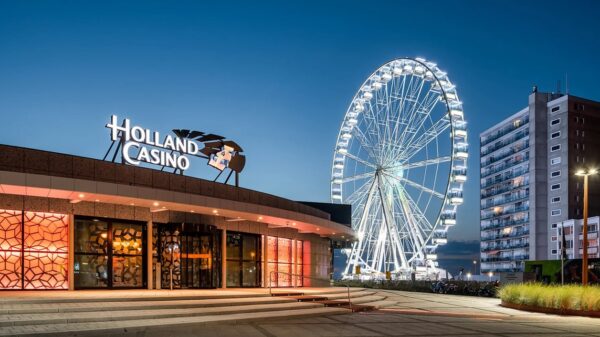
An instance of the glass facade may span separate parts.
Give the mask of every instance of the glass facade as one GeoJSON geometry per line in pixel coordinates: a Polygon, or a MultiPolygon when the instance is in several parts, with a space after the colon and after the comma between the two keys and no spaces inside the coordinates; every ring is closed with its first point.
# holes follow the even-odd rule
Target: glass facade
{"type": "Polygon", "coordinates": [[[157,224],[158,229],[153,240],[156,241],[157,261],[161,263],[161,287],[169,289],[173,283],[173,288],[184,289],[215,288],[221,285],[221,267],[220,231],[213,226],[188,223],[181,223],[177,224],[157,224]]]}
{"type": "Polygon", "coordinates": [[[103,219],[76,217],[75,222],[75,261],[74,265],[75,283],[75,288],[141,288],[145,287],[146,268],[144,258],[145,248],[145,224],[137,222],[115,221],[103,219]]]}
{"type": "Polygon", "coordinates": [[[261,287],[261,237],[258,235],[244,233],[228,232],[226,245],[227,253],[226,267],[227,275],[227,287],[261,287]]]}
{"type": "Polygon", "coordinates": [[[481,239],[481,272],[496,271],[523,271],[524,261],[529,258],[529,143],[529,121],[528,112],[524,112],[499,127],[481,136],[481,179],[480,183],[481,209],[480,215],[481,239]]]}

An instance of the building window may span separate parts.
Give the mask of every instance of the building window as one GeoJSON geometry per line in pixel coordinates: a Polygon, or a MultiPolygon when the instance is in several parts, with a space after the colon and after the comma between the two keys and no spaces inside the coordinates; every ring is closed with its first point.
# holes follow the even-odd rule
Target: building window
{"type": "Polygon", "coordinates": [[[561,171],[559,170],[557,171],[555,171],[551,172],[551,176],[554,177],[559,177],[561,175],[561,171]]]}
{"type": "Polygon", "coordinates": [[[514,120],[513,124],[514,128],[517,128],[521,126],[521,120],[519,119],[515,120],[514,120]]]}
{"type": "Polygon", "coordinates": [[[560,202],[561,198],[559,197],[553,197],[551,200],[552,203],[556,203],[560,202]]]}
{"type": "Polygon", "coordinates": [[[556,236],[552,236],[551,239],[552,243],[553,242],[557,241],[557,237],[556,236]]]}
{"type": "Polygon", "coordinates": [[[555,145],[551,147],[551,152],[554,152],[560,150],[561,146],[560,144],[556,145],[555,145]]]}
{"type": "Polygon", "coordinates": [[[584,124],[585,122],[585,121],[584,117],[581,117],[581,124],[584,124]]]}
{"type": "Polygon", "coordinates": [[[554,157],[556,158],[552,158],[551,161],[551,165],[555,165],[561,163],[561,158],[559,157],[554,157]]]}
{"type": "Polygon", "coordinates": [[[551,134],[551,138],[554,139],[560,137],[560,131],[556,131],[558,132],[555,132],[551,134]]]}
{"type": "Polygon", "coordinates": [[[560,122],[560,118],[556,118],[558,119],[555,119],[551,121],[551,125],[558,125],[560,122]]]}
{"type": "Polygon", "coordinates": [[[560,184],[555,184],[551,185],[551,190],[559,190],[561,188],[561,184],[559,183],[560,184]]]}
{"type": "Polygon", "coordinates": [[[553,216],[557,216],[561,215],[561,210],[559,209],[555,209],[551,211],[551,215],[553,216]]]}
{"type": "Polygon", "coordinates": [[[560,106],[556,106],[551,108],[551,112],[556,112],[560,110],[560,106]]]}
{"type": "Polygon", "coordinates": [[[552,249],[551,252],[552,255],[556,255],[557,254],[557,250],[556,249],[552,249]]]}
{"type": "Polygon", "coordinates": [[[228,287],[258,287],[262,284],[260,278],[261,272],[261,261],[260,236],[251,234],[241,233],[235,233],[227,232],[227,254],[226,259],[227,269],[227,276],[226,281],[228,287]]]}
{"type": "Polygon", "coordinates": [[[558,223],[557,225],[557,223],[553,223],[552,225],[551,223],[551,228],[554,228],[552,229],[557,228],[558,223]]]}

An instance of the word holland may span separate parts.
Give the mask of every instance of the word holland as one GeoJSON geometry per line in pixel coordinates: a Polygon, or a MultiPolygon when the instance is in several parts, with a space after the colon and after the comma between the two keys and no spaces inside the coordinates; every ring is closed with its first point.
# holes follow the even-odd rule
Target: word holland
{"type": "Polygon", "coordinates": [[[131,126],[130,119],[124,118],[122,125],[118,125],[118,117],[112,114],[110,123],[105,126],[111,130],[111,139],[115,141],[121,138],[122,142],[122,155],[124,160],[129,164],[138,166],[141,161],[157,165],[179,169],[183,171],[188,169],[190,165],[190,160],[184,155],[195,155],[200,151],[197,143],[189,139],[176,137],[167,134],[162,141],[159,132],[143,128],[139,126],[131,126]],[[131,149],[138,149],[137,154],[131,149]],[[142,145],[147,145],[155,148],[149,148],[142,145]],[[119,137],[119,132],[123,133],[119,137]]]}

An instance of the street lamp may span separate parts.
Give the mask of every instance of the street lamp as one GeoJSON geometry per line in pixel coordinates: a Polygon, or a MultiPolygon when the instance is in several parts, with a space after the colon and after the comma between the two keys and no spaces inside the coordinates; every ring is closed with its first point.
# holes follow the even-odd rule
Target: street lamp
{"type": "Polygon", "coordinates": [[[488,274],[490,282],[492,281],[492,279],[493,275],[494,275],[492,271],[491,270],[488,274]]]}
{"type": "Polygon", "coordinates": [[[477,273],[477,260],[473,260],[474,267],[474,271],[476,275],[477,273]]]}
{"type": "Polygon", "coordinates": [[[470,272],[468,272],[467,275],[468,280],[470,281],[471,277],[472,276],[470,272]]]}
{"type": "Polygon", "coordinates": [[[583,221],[583,245],[582,268],[582,283],[584,286],[588,284],[588,236],[587,238],[588,226],[588,176],[594,175],[598,173],[598,170],[594,169],[585,170],[581,169],[575,173],[575,175],[584,177],[584,198],[583,221]]]}

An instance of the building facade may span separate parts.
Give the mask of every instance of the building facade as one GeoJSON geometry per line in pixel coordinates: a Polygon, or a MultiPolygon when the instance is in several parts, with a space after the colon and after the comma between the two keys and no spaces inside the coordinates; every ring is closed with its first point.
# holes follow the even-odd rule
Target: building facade
{"type": "MultiPolygon", "coordinates": [[[[581,259],[583,255],[583,219],[570,219],[558,223],[552,228],[551,237],[551,259],[560,259],[562,252],[562,248],[563,236],[562,231],[564,231],[565,255],[566,259],[581,259]]],[[[600,258],[599,251],[600,246],[598,238],[598,229],[600,218],[599,216],[588,218],[588,258],[600,258]]]]}
{"type": "MultiPolygon", "coordinates": [[[[592,150],[600,148],[600,103],[568,95],[537,92],[530,93],[528,106],[480,135],[480,173],[481,213],[480,217],[481,239],[481,272],[493,271],[500,272],[522,271],[526,260],[542,260],[555,258],[551,232],[563,220],[581,218],[583,213],[582,190],[582,180],[574,175],[575,171],[584,167],[595,167],[600,161],[600,152],[592,150]]],[[[597,197],[597,189],[590,189],[590,215],[597,215],[600,210],[600,201],[597,197]]]]}
{"type": "Polygon", "coordinates": [[[318,208],[260,192],[159,170],[31,149],[0,145],[0,290],[40,289],[144,289],[165,288],[284,287],[328,284],[331,271],[332,243],[354,239],[354,233],[349,225],[332,221],[331,214],[318,208]]]}

